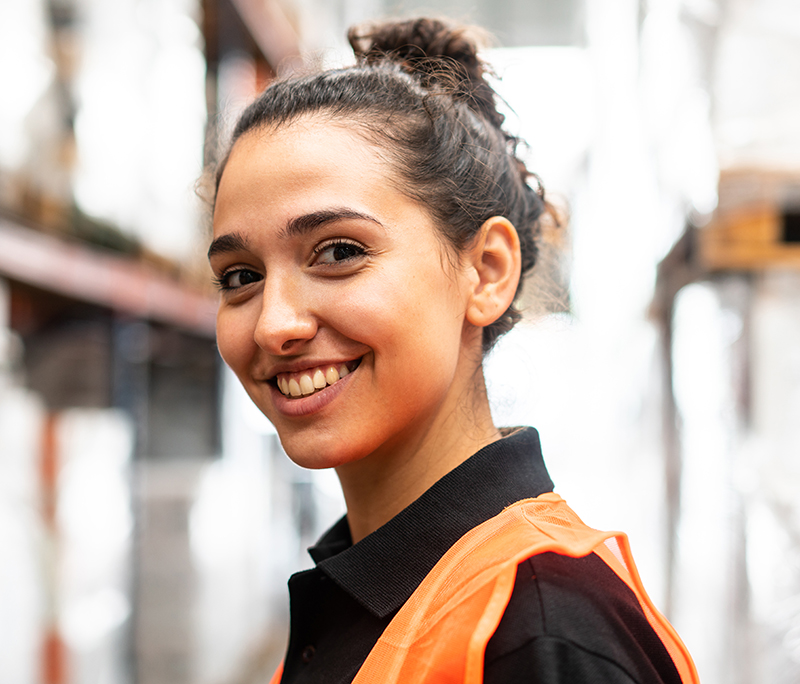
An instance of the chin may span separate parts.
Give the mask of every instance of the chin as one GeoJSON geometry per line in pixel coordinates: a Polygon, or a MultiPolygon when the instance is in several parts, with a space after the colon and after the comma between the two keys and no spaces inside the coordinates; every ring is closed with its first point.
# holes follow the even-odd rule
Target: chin
{"type": "Polygon", "coordinates": [[[368,454],[358,449],[351,443],[342,443],[339,436],[330,436],[326,438],[314,438],[307,435],[297,434],[282,434],[279,430],[279,437],[283,448],[288,457],[297,465],[307,469],[316,470],[334,468],[362,458],[368,454]]]}

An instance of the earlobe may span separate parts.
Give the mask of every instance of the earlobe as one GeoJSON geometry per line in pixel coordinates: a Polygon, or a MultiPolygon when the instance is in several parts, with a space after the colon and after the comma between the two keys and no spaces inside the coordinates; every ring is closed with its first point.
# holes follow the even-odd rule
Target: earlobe
{"type": "Polygon", "coordinates": [[[521,255],[519,238],[516,229],[509,220],[501,216],[495,216],[484,222],[470,252],[471,265],[477,275],[474,282],[466,315],[467,322],[479,327],[486,327],[499,318],[507,309],[513,301],[521,273],[521,255]]]}

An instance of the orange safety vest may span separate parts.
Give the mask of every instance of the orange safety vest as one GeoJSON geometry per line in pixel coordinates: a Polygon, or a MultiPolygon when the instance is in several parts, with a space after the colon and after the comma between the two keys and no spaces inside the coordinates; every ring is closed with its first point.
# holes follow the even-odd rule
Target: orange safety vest
{"type": "MultiPolygon", "coordinates": [[[[648,621],[666,647],[684,684],[699,684],[698,675],[688,651],[668,621],[659,613],[646,594],[633,561],[626,535],[618,532],[603,532],[587,527],[557,494],[547,493],[536,498],[519,501],[470,531],[448,550],[398,612],[371,651],[354,679],[352,684],[482,684],[485,648],[503,616],[513,591],[518,565],[533,555],[549,551],[576,558],[595,553],[626,583],[636,596],[648,621]]],[[[269,684],[278,684],[283,669],[280,665],[269,684]]]]}

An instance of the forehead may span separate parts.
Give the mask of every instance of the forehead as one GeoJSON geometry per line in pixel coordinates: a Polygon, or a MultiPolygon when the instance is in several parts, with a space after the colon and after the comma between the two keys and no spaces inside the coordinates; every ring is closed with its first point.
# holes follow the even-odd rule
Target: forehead
{"type": "Polygon", "coordinates": [[[234,144],[220,179],[214,210],[215,231],[219,222],[233,212],[282,208],[296,211],[308,208],[297,203],[323,203],[346,198],[356,203],[391,199],[397,185],[392,168],[379,148],[368,142],[355,126],[348,126],[319,117],[307,117],[275,129],[261,129],[249,131],[234,144]]]}
{"type": "Polygon", "coordinates": [[[357,125],[349,125],[320,116],[301,118],[278,127],[267,127],[250,130],[239,138],[233,146],[220,181],[221,187],[231,167],[245,167],[245,173],[257,173],[286,179],[293,174],[302,174],[326,175],[331,172],[341,176],[381,173],[390,173],[391,169],[381,148],[369,142],[357,125]]]}

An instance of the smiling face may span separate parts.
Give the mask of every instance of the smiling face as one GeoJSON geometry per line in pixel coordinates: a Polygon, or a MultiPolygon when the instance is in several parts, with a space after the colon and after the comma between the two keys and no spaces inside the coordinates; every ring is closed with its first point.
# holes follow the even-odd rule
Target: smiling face
{"type": "Polygon", "coordinates": [[[438,431],[455,428],[451,417],[463,413],[480,363],[480,329],[464,320],[474,282],[467,269],[451,265],[436,227],[425,208],[395,189],[391,167],[378,150],[353,130],[320,119],[306,118],[270,132],[250,131],[236,142],[221,178],[214,215],[214,240],[208,255],[222,291],[217,323],[218,343],[221,354],[255,402],[276,427],[287,454],[300,465],[314,468],[338,466],[371,456],[412,450],[438,431]]]}

